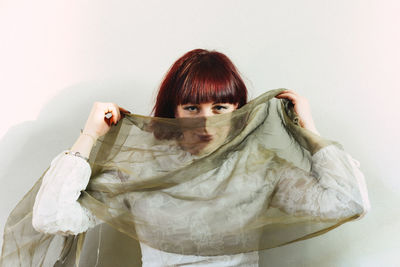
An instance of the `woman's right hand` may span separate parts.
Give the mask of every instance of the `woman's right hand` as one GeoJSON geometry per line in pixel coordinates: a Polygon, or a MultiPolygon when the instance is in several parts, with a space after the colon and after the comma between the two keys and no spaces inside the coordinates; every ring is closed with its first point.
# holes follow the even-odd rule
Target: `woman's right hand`
{"type": "Polygon", "coordinates": [[[95,102],[92,107],[90,114],[86,122],[83,132],[91,135],[97,139],[98,138],[106,134],[110,129],[113,122],[115,126],[119,120],[126,114],[124,113],[130,113],[129,111],[121,107],[114,103],[108,102],[95,102]],[[104,115],[109,112],[113,113],[111,118],[107,119],[104,115]]]}

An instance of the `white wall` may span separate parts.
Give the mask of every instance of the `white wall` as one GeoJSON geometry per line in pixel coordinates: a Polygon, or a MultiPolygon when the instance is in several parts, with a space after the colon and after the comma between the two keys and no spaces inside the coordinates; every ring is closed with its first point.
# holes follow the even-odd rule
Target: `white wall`
{"type": "Polygon", "coordinates": [[[292,89],[309,98],[318,130],[324,137],[339,141],[350,154],[360,162],[367,181],[372,208],[371,212],[362,220],[348,223],[320,237],[263,252],[260,266],[396,266],[398,262],[400,218],[400,181],[397,169],[399,165],[399,94],[400,46],[399,21],[400,3],[395,0],[374,0],[240,1],[126,1],[44,1],[2,0],[0,4],[0,77],[2,120],[0,131],[0,227],[2,233],[6,218],[12,209],[48,166],[52,158],[62,150],[72,145],[84,124],[94,101],[112,101],[136,113],[148,115],[153,105],[156,90],[163,76],[171,64],[185,52],[194,48],[216,49],[227,54],[239,68],[249,87],[251,98],[271,89],[283,87],[292,89]]]}

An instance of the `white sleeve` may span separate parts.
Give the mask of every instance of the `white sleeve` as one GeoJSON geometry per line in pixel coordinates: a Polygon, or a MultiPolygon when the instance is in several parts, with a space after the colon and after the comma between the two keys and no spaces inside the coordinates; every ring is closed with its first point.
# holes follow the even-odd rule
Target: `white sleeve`
{"type": "Polygon", "coordinates": [[[289,214],[318,216],[325,218],[346,218],[357,214],[360,215],[359,219],[365,215],[370,208],[367,189],[363,173],[359,169],[360,163],[335,145],[328,145],[315,153],[312,157],[311,173],[290,164],[281,172],[281,176],[271,200],[271,205],[280,209],[289,214]]]}
{"type": "Polygon", "coordinates": [[[89,163],[77,156],[67,154],[65,149],[53,159],[47,172],[44,176],[33,207],[32,224],[37,231],[53,234],[70,235],[75,235],[85,231],[89,228],[103,222],[90,213],[91,212],[81,205],[77,200],[80,195],[80,191],[85,189],[89,181],[91,174],[91,169],[89,163]]]}

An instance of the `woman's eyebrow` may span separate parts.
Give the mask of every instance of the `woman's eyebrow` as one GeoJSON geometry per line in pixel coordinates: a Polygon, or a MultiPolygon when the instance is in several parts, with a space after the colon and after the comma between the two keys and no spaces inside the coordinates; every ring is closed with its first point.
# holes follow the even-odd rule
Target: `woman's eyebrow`
{"type": "Polygon", "coordinates": [[[197,105],[199,104],[191,103],[184,103],[186,104],[181,104],[182,106],[191,105],[197,105]]]}
{"type": "MultiPolygon", "coordinates": [[[[181,104],[182,106],[193,105],[200,105],[200,103],[184,103],[186,104],[181,104]]],[[[231,103],[226,102],[213,102],[212,105],[219,104],[226,104],[224,105],[229,104],[231,103]]]]}

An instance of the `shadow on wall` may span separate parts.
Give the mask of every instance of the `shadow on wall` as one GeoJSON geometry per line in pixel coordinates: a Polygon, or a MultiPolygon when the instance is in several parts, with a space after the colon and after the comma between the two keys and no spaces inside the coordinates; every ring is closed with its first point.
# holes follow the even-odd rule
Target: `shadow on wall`
{"type": "MultiPolygon", "coordinates": [[[[114,102],[134,113],[149,115],[139,110],[147,104],[142,99],[150,99],[155,90],[130,81],[120,81],[116,82],[108,81],[106,82],[91,82],[78,84],[67,88],[48,102],[41,111],[37,120],[24,122],[11,128],[0,141],[0,185],[0,211],[0,233],[2,238],[7,218],[20,199],[27,193],[49,165],[52,159],[63,150],[71,147],[80,134],[80,129],[83,128],[95,101],[108,102],[114,102]]],[[[129,253],[123,249],[129,247],[136,247],[135,253],[129,252],[131,262],[126,266],[140,266],[141,259],[139,243],[129,238],[109,227],[102,225],[107,228],[105,233],[112,242],[100,250],[108,255],[114,255],[118,257],[122,253],[129,253]]],[[[88,253],[89,257],[82,256],[91,261],[96,259],[97,245],[89,234],[85,242],[84,253],[88,253]]],[[[112,258],[105,259],[100,257],[98,266],[111,266],[112,258]]],[[[152,107],[152,103],[148,103],[148,111],[152,107]]],[[[85,266],[94,266],[93,263],[85,266]]],[[[1,245],[4,240],[1,238],[1,245]]]]}

